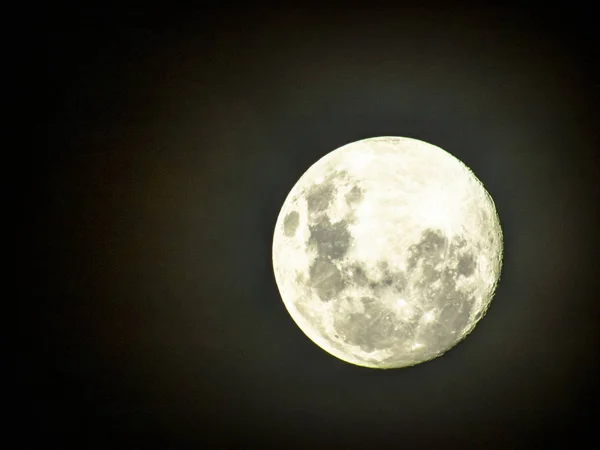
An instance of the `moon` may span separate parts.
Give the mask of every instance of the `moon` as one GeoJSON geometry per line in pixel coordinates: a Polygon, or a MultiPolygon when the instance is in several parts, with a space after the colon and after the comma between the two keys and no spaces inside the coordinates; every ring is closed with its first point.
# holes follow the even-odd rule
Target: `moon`
{"type": "Polygon", "coordinates": [[[503,238],[499,219],[493,200],[482,184],[465,164],[441,148],[416,139],[401,137],[375,137],[347,144],[323,156],[301,176],[285,200],[275,225],[272,252],[275,279],[284,304],[291,317],[308,338],[328,353],[346,362],[365,367],[385,369],[412,366],[439,357],[466,337],[487,311],[497,286],[502,266],[503,238]]]}

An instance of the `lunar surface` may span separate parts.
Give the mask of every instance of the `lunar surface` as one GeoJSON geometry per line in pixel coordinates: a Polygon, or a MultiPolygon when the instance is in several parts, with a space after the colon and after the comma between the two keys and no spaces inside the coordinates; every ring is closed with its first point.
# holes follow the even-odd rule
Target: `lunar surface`
{"type": "Polygon", "coordinates": [[[326,155],[306,171],[292,189],[282,207],[276,223],[273,244],[273,264],[276,281],[287,310],[300,329],[315,343],[330,354],[349,363],[372,368],[393,368],[411,366],[438,357],[464,339],[473,329],[489,307],[500,276],[503,244],[500,223],[493,201],[481,183],[463,163],[439,147],[415,139],[395,137],[377,137],[348,144],[326,155]]]}

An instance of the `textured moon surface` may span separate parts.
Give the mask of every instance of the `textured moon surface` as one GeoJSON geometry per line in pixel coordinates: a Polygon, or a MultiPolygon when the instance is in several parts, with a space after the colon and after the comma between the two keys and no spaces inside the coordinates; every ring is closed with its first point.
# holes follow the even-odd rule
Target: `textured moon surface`
{"type": "Polygon", "coordinates": [[[500,277],[503,246],[501,226],[493,201],[482,184],[462,162],[439,147],[415,139],[396,137],[377,137],[354,142],[325,155],[303,174],[285,200],[275,226],[272,253],[275,279],[287,310],[300,329],[315,343],[330,354],[349,363],[372,368],[393,368],[410,366],[439,357],[467,336],[488,309],[500,277]]]}

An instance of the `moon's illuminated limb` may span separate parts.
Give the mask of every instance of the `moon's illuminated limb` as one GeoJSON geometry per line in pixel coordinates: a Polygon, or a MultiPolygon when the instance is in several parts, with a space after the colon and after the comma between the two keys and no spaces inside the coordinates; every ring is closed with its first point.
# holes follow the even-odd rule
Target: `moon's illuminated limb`
{"type": "Polygon", "coordinates": [[[276,279],[283,300],[291,316],[308,337],[331,354],[345,361],[362,366],[384,368],[409,366],[439,356],[466,336],[489,307],[499,277],[502,258],[502,232],[493,202],[481,183],[464,164],[438,147],[410,138],[383,137],[358,141],[333,151],[314,164],[294,186],[283,205],[275,227],[273,246],[273,262],[276,279]]]}

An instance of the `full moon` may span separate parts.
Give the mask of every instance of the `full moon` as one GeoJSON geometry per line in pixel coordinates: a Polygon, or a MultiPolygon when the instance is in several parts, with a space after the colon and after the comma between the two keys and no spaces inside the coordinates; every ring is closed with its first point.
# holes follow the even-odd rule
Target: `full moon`
{"type": "Polygon", "coordinates": [[[412,366],[438,357],[464,339],[487,311],[499,280],[502,263],[503,241],[500,223],[493,200],[479,180],[465,164],[439,147],[415,139],[399,137],[376,137],[348,144],[329,153],[312,165],[299,179],[285,200],[275,225],[272,253],[275,279],[283,301],[291,317],[306,336],[328,353],[351,364],[382,369],[412,366]]]}

